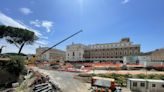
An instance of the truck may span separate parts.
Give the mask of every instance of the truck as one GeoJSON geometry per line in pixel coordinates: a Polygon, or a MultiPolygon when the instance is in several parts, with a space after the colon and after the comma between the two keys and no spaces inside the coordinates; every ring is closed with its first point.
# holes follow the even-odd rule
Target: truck
{"type": "Polygon", "coordinates": [[[108,78],[98,77],[92,77],[91,80],[91,86],[92,92],[115,92],[116,91],[115,80],[115,79],[108,78]]]}

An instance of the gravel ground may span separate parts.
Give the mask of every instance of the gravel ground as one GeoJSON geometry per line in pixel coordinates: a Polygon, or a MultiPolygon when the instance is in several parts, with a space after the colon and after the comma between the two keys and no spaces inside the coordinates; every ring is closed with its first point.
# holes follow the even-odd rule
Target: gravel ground
{"type": "Polygon", "coordinates": [[[122,92],[131,92],[130,89],[126,88],[122,88],[122,92]]]}
{"type": "MultiPolygon", "coordinates": [[[[89,83],[85,83],[77,79],[76,78],[75,76],[79,73],[64,72],[57,71],[51,70],[47,70],[36,68],[34,70],[40,71],[39,72],[44,74],[49,75],[50,79],[57,84],[58,84],[58,85],[61,89],[62,92],[91,92],[91,90],[87,90],[90,88],[90,84],[89,83]]],[[[107,73],[105,72],[112,73],[118,73],[123,72],[125,73],[130,72],[128,71],[109,71],[111,72],[102,70],[97,70],[93,72],[96,73],[107,73]]],[[[122,92],[131,92],[130,90],[126,88],[122,88],[122,92]]],[[[136,71],[129,71],[131,72],[134,73],[132,72],[136,72],[136,71]]],[[[144,72],[142,71],[137,71],[139,72],[144,72]]]]}
{"type": "Polygon", "coordinates": [[[153,71],[139,70],[121,70],[117,71],[113,70],[93,70],[95,71],[91,71],[87,73],[93,73],[97,74],[102,73],[111,73],[124,74],[164,74],[164,72],[162,71],[153,71]]]}
{"type": "Polygon", "coordinates": [[[91,87],[90,86],[88,83],[84,83],[80,81],[73,77],[78,73],[63,72],[56,71],[50,70],[46,70],[35,68],[34,70],[40,71],[39,72],[44,74],[49,75],[50,79],[54,82],[60,86],[58,87],[62,89],[60,90],[63,92],[91,92],[91,90],[87,90],[91,87]]]}

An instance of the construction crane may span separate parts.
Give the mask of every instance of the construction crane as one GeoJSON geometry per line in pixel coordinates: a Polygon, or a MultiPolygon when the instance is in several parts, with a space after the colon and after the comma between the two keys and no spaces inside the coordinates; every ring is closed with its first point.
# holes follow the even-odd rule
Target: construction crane
{"type": "Polygon", "coordinates": [[[48,51],[60,44],[67,40],[80,33],[81,32],[83,31],[81,30],[77,32],[66,38],[52,46],[44,51],[38,55],[34,55],[33,57],[28,60],[27,64],[35,64],[36,61],[38,57],[39,57],[48,51]]]}

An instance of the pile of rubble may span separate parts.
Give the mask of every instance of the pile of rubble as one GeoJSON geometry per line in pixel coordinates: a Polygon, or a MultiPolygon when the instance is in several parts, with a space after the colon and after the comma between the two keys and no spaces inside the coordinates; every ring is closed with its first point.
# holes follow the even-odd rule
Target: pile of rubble
{"type": "Polygon", "coordinates": [[[34,72],[34,74],[36,78],[31,84],[29,87],[31,87],[33,92],[60,92],[60,90],[58,86],[51,82],[50,83],[50,79],[49,76],[42,74],[38,72],[34,72]]]}

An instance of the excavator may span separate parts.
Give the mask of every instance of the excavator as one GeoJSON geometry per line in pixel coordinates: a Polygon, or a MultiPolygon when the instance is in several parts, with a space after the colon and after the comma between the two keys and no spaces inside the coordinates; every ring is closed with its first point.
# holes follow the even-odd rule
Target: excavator
{"type": "Polygon", "coordinates": [[[27,65],[36,65],[37,58],[41,56],[48,51],[60,44],[67,40],[80,33],[81,32],[83,31],[81,30],[77,32],[64,39],[61,41],[50,47],[38,55],[35,55],[27,61],[27,65]]]}

